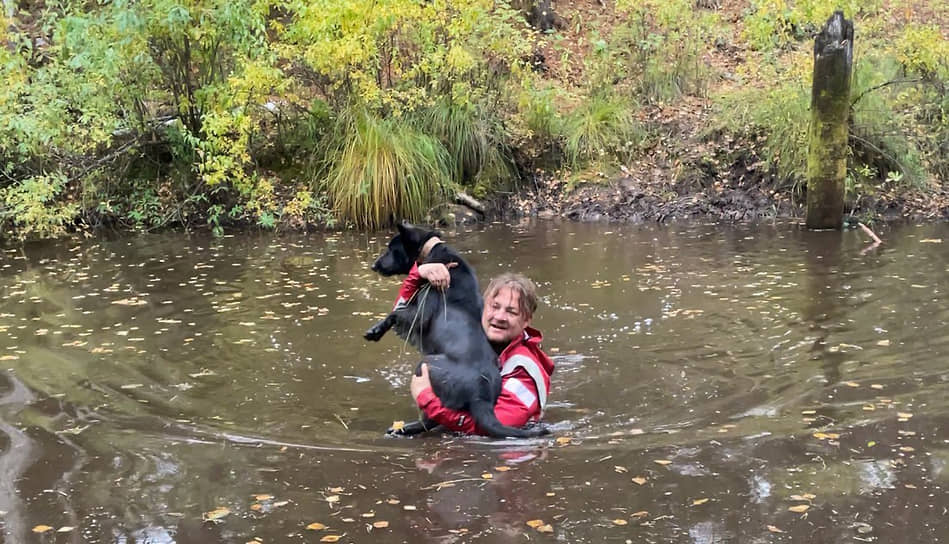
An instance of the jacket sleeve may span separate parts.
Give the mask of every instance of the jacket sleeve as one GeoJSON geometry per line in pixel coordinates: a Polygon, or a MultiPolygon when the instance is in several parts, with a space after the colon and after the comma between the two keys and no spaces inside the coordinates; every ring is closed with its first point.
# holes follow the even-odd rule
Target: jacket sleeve
{"type": "Polygon", "coordinates": [[[398,294],[398,298],[394,305],[393,310],[397,309],[409,301],[414,295],[422,284],[426,281],[419,275],[417,263],[413,265],[408,275],[403,281],[398,294]]]}
{"type": "MultiPolygon", "coordinates": [[[[539,413],[536,386],[528,374],[519,368],[516,372],[503,376],[501,393],[495,406],[495,414],[502,424],[513,427],[522,427],[539,413]]],[[[418,406],[428,418],[452,431],[470,434],[484,434],[477,427],[472,417],[467,412],[448,409],[442,405],[440,400],[430,388],[423,391],[417,399],[418,406]]]]}

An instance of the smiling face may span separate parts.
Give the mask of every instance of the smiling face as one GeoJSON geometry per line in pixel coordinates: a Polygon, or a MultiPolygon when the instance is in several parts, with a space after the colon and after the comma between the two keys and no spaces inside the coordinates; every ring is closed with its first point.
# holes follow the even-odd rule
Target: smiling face
{"type": "Polygon", "coordinates": [[[531,316],[521,302],[521,293],[508,285],[503,285],[485,299],[482,317],[482,325],[490,342],[497,347],[505,347],[513,340],[522,336],[526,327],[531,324],[531,316]]]}

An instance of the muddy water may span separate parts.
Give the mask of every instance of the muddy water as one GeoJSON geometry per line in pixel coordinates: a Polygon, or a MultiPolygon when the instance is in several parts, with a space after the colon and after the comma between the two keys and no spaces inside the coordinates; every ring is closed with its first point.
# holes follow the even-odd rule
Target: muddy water
{"type": "Polygon", "coordinates": [[[417,357],[393,335],[367,346],[360,334],[392,304],[399,282],[374,276],[367,266],[384,245],[384,235],[239,236],[215,239],[178,234],[9,248],[0,253],[0,517],[4,542],[314,542],[335,535],[343,542],[849,542],[941,542],[949,532],[949,227],[942,225],[884,229],[885,245],[870,249],[861,233],[808,233],[790,225],[743,227],[711,225],[624,227],[543,222],[479,227],[447,234],[484,279],[504,269],[524,270],[540,284],[543,305],[535,319],[557,364],[547,420],[555,432],[548,440],[501,441],[443,436],[385,440],[381,432],[394,421],[415,418],[406,383],[417,357]],[[526,524],[541,519],[549,535],[526,524]]]}

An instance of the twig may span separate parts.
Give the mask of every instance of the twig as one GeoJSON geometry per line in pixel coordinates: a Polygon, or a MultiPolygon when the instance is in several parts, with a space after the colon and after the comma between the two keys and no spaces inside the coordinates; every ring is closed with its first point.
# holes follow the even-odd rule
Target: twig
{"type": "Polygon", "coordinates": [[[908,79],[892,80],[865,90],[852,101],[850,105],[851,108],[861,99],[867,94],[871,92],[885,87],[893,84],[904,83],[916,83],[924,80],[921,78],[917,78],[913,79],[908,79]]]}
{"type": "Polygon", "coordinates": [[[484,481],[483,478],[464,478],[460,479],[452,480],[441,482],[425,487],[421,488],[421,490],[426,490],[439,488],[452,486],[457,483],[465,482],[470,481],[484,481]]]}
{"type": "Polygon", "coordinates": [[[864,232],[868,235],[874,240],[875,244],[881,244],[882,240],[868,227],[862,222],[858,222],[858,224],[864,232]]]}
{"type": "Polygon", "coordinates": [[[334,413],[334,416],[348,432],[349,428],[348,426],[345,422],[339,415],[334,413]]]}

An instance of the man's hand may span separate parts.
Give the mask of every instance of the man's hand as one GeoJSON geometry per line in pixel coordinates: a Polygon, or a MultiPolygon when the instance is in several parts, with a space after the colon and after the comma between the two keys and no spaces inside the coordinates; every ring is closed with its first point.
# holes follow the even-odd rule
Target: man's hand
{"type": "Polygon", "coordinates": [[[417,401],[418,397],[421,393],[423,391],[431,387],[431,385],[427,363],[422,363],[420,367],[420,375],[413,375],[410,386],[411,396],[417,401]]]}
{"type": "Polygon", "coordinates": [[[440,290],[448,289],[450,282],[450,268],[454,268],[459,263],[452,262],[447,264],[439,263],[428,263],[417,266],[419,275],[434,287],[440,290]]]}

